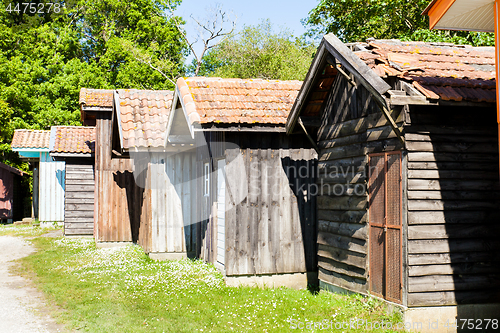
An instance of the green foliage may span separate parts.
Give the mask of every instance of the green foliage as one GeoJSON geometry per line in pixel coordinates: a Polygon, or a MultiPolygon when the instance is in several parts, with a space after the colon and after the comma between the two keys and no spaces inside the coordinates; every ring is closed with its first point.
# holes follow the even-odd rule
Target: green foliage
{"type": "Polygon", "coordinates": [[[317,47],[298,38],[294,38],[288,30],[283,30],[277,33],[273,31],[272,24],[267,20],[256,26],[244,26],[242,32],[229,38],[212,50],[204,57],[203,62],[199,75],[210,76],[242,78],[254,78],[288,80],[303,80],[308,70],[317,47]]]}
{"type": "Polygon", "coordinates": [[[302,23],[309,27],[308,35],[315,37],[332,32],[345,42],[363,41],[371,37],[379,39],[389,39],[396,38],[404,40],[417,40],[431,42],[452,42],[461,44],[482,45],[494,45],[492,34],[482,33],[429,31],[428,17],[421,14],[428,4],[429,0],[395,0],[391,1],[377,0],[322,0],[309,14],[309,15],[302,23]]]}
{"type": "Polygon", "coordinates": [[[81,87],[104,88],[172,89],[173,85],[171,81],[152,67],[158,67],[159,62],[168,63],[167,75],[174,78],[184,73],[183,61],[187,51],[186,46],[165,9],[168,2],[174,9],[181,0],[75,0],[65,1],[62,13],[29,14],[4,10],[12,0],[0,0],[0,160],[19,167],[21,162],[16,160],[9,147],[14,128],[48,129],[53,125],[80,125],[78,98],[81,87]]]}

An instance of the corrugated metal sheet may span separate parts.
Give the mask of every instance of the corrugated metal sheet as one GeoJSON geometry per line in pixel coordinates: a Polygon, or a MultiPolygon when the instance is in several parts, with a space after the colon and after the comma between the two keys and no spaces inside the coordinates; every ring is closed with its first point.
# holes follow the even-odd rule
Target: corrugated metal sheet
{"type": "Polygon", "coordinates": [[[225,251],[226,253],[225,244],[225,196],[226,192],[225,175],[225,168],[226,164],[225,159],[221,159],[217,161],[217,260],[220,264],[225,265],[225,251]]]}
{"type": "Polygon", "coordinates": [[[50,157],[48,152],[42,152],[40,159],[39,184],[39,220],[43,222],[64,221],[64,208],[65,186],[65,161],[56,161],[51,157],[50,157]]]}

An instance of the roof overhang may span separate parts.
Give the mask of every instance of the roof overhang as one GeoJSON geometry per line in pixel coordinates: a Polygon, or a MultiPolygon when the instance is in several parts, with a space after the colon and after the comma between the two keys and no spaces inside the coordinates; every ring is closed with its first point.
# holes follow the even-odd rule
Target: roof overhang
{"type": "Polygon", "coordinates": [[[44,152],[48,152],[51,150],[48,148],[14,148],[13,146],[12,150],[18,152],[20,157],[23,158],[40,158],[40,153],[44,152]]]}
{"type": "Polygon", "coordinates": [[[433,0],[422,14],[429,16],[430,29],[451,30],[478,31],[487,32],[493,32],[495,21],[494,0],[433,0]]]}
{"type": "Polygon", "coordinates": [[[287,120],[286,127],[287,134],[291,134],[306,103],[308,97],[316,81],[327,63],[328,56],[334,57],[336,64],[339,64],[355,77],[373,96],[376,101],[381,104],[386,104],[383,95],[392,88],[351,50],[333,34],[326,34],[323,38],[310,68],[308,72],[287,120]]]}

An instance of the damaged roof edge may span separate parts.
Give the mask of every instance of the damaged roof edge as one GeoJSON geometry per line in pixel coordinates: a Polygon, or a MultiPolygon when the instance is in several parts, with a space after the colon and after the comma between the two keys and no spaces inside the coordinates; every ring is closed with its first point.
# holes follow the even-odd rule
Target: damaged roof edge
{"type": "Polygon", "coordinates": [[[306,100],[319,72],[325,64],[327,55],[330,54],[343,66],[361,82],[361,83],[380,103],[385,104],[385,101],[382,95],[392,88],[357,56],[341,41],[333,34],[331,33],[324,36],[314,59],[311,67],[302,86],[296,101],[293,106],[286,124],[287,134],[292,132],[306,100]]]}

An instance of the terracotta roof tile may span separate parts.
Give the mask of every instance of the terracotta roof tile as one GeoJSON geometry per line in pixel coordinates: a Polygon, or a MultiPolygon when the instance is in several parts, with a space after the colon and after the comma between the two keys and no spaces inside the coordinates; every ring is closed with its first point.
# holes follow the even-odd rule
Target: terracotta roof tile
{"type": "Polygon", "coordinates": [[[52,128],[54,139],[54,145],[51,149],[51,152],[60,153],[88,154],[94,152],[95,144],[95,127],[71,126],[54,126],[52,128]]]}
{"type": "Polygon", "coordinates": [[[178,79],[177,84],[180,94],[186,108],[186,112],[192,123],[197,122],[202,124],[215,123],[242,123],[251,124],[256,123],[285,124],[288,116],[302,83],[301,81],[270,81],[258,79],[231,79],[195,77],[178,79]]]}
{"type": "Polygon", "coordinates": [[[496,87],[495,80],[495,57],[494,48],[484,47],[459,46],[447,43],[402,42],[397,40],[376,40],[369,43],[356,43],[363,47],[363,51],[358,51],[354,53],[381,77],[392,76],[402,78],[410,82],[428,98],[458,101],[462,100],[475,102],[496,101],[489,96],[494,96],[496,87]]]}
{"type": "Polygon", "coordinates": [[[23,129],[19,129],[15,130],[13,138],[11,145],[12,148],[49,148],[50,140],[50,130],[35,130],[23,129]]]}
{"type": "Polygon", "coordinates": [[[122,136],[122,144],[124,149],[136,147],[163,147],[165,142],[167,122],[171,107],[174,92],[163,90],[154,91],[150,90],[118,90],[119,106],[119,118],[122,136]]]}
{"type": "Polygon", "coordinates": [[[82,88],[80,91],[79,101],[80,105],[90,106],[113,107],[113,90],[97,89],[90,89],[82,88]]]}

